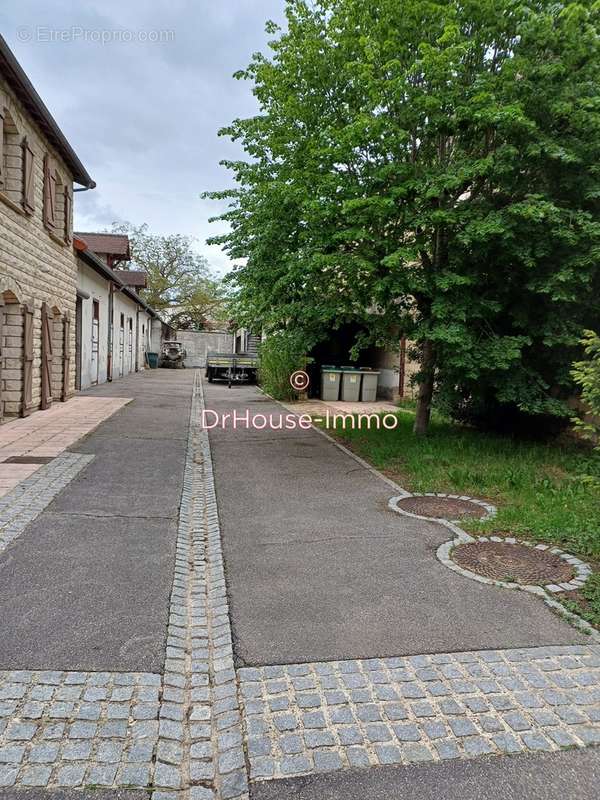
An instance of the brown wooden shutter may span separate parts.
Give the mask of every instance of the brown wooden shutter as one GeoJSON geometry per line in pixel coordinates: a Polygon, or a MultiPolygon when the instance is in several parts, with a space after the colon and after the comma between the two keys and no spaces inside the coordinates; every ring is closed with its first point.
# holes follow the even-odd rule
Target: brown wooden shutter
{"type": "Polygon", "coordinates": [[[69,396],[69,383],[70,361],[70,318],[67,313],[63,318],[63,363],[62,386],[61,401],[66,401],[69,396]]]}
{"type": "Polygon", "coordinates": [[[56,179],[53,162],[50,156],[46,155],[44,161],[44,224],[53,231],[56,224],[55,199],[55,193],[56,179]]]}
{"type": "Polygon", "coordinates": [[[4,299],[2,294],[0,294],[0,424],[4,416],[4,402],[2,396],[2,374],[4,358],[3,355],[3,346],[4,338],[3,340],[4,308],[4,299]]]}
{"type": "Polygon", "coordinates": [[[72,191],[71,186],[65,185],[64,190],[64,240],[67,244],[71,244],[72,240],[72,226],[71,222],[72,218],[72,191]]]}
{"type": "Polygon", "coordinates": [[[42,331],[41,344],[41,409],[44,410],[50,407],[52,403],[52,383],[51,379],[53,355],[52,348],[52,334],[50,326],[51,317],[46,303],[43,302],[41,312],[42,331]]]}
{"type": "Polygon", "coordinates": [[[22,142],[23,185],[22,190],[22,203],[24,210],[28,213],[33,213],[35,207],[34,198],[35,179],[34,172],[34,155],[26,137],[25,137],[22,142]]]}
{"type": "Polygon", "coordinates": [[[4,156],[3,152],[4,136],[4,108],[3,104],[2,95],[0,95],[0,189],[4,188],[4,156]]]}
{"type": "Polygon", "coordinates": [[[21,412],[21,416],[26,417],[31,413],[32,405],[32,375],[33,353],[33,309],[27,305],[23,305],[24,329],[23,352],[23,394],[21,412]]]}

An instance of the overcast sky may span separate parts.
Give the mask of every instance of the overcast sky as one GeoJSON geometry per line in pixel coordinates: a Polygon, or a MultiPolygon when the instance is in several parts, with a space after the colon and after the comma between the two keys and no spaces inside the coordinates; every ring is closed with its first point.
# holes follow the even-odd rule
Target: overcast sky
{"type": "Polygon", "coordinates": [[[186,233],[198,239],[197,247],[216,271],[223,272],[230,266],[224,252],[205,244],[206,237],[219,231],[217,224],[209,225],[208,218],[220,211],[217,204],[199,199],[201,191],[225,188],[232,179],[218,161],[239,156],[239,150],[226,139],[217,136],[217,130],[236,117],[250,116],[257,110],[249,85],[231,78],[234,71],[247,65],[253,51],[265,49],[267,37],[263,30],[267,18],[282,22],[285,0],[87,0],[2,0],[0,8],[1,32],[98,187],[75,195],[75,228],[82,230],[103,230],[114,221],[147,222],[154,233],[186,233]],[[114,40],[101,43],[102,37],[114,40]]]}

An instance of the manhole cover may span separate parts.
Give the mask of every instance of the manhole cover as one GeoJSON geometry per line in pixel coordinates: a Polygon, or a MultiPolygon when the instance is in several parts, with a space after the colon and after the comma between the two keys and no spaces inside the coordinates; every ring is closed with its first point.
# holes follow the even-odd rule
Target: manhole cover
{"type": "Polygon", "coordinates": [[[398,500],[396,504],[398,508],[407,512],[421,516],[451,520],[470,518],[483,518],[488,513],[485,508],[471,501],[445,497],[429,496],[412,496],[398,500]]]}
{"type": "Polygon", "coordinates": [[[570,581],[573,577],[574,571],[571,565],[557,555],[518,543],[479,541],[473,543],[461,544],[452,551],[451,558],[459,566],[477,574],[491,579],[529,585],[557,584],[570,581]]]}

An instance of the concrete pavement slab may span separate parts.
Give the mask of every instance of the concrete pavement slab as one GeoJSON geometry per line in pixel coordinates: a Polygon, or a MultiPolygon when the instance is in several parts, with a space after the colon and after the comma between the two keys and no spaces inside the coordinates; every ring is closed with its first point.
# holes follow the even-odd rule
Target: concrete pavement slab
{"type": "MultiPolygon", "coordinates": [[[[386,509],[392,491],[388,485],[315,431],[238,430],[213,428],[210,433],[215,471],[236,653],[240,666],[467,650],[585,642],[586,638],[552,613],[537,599],[520,593],[477,584],[446,569],[435,558],[437,546],[451,537],[449,531],[438,524],[402,517],[386,509]]],[[[206,406],[220,413],[285,414],[286,409],[262,396],[255,387],[228,387],[215,384],[206,386],[206,406]]]]}
{"type": "Polygon", "coordinates": [[[0,615],[2,619],[2,640],[0,644],[0,669],[60,669],[160,671],[163,665],[168,603],[171,586],[176,528],[175,521],[132,518],[88,516],[45,512],[11,545],[0,555],[0,615]]]}

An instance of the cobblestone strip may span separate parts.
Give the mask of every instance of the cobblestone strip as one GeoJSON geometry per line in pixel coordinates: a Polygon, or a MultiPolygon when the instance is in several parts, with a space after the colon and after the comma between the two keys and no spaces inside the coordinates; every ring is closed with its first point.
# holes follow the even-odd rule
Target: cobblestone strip
{"type": "Polygon", "coordinates": [[[585,645],[458,653],[247,668],[238,670],[244,711],[245,735],[253,781],[347,768],[471,758],[483,755],[554,750],[600,744],[600,645],[585,645]]]}
{"type": "Polygon", "coordinates": [[[0,499],[0,552],[24,531],[27,525],[33,521],[94,457],[93,455],[65,452],[37,470],[0,499]]]}
{"type": "MultiPolygon", "coordinates": [[[[243,746],[242,733],[242,722],[236,674],[234,667],[232,637],[222,551],[221,538],[208,430],[198,428],[198,434],[203,464],[203,484],[206,513],[208,572],[208,610],[211,648],[212,718],[216,765],[217,796],[225,800],[246,800],[249,796],[248,773],[243,746]]],[[[199,384],[202,409],[204,402],[201,383],[199,384]]]]}
{"type": "Polygon", "coordinates": [[[207,800],[211,798],[243,800],[248,797],[248,781],[242,741],[242,732],[221,550],[220,534],[208,435],[200,426],[200,413],[204,404],[199,372],[194,387],[176,554],[175,576],[171,600],[163,694],[159,715],[159,734],[152,800],[207,800]]]}
{"type": "Polygon", "coordinates": [[[144,673],[33,671],[0,672],[0,787],[35,787],[128,786],[145,787],[150,784],[154,749],[158,735],[159,692],[161,680],[159,675],[144,673]]]}

